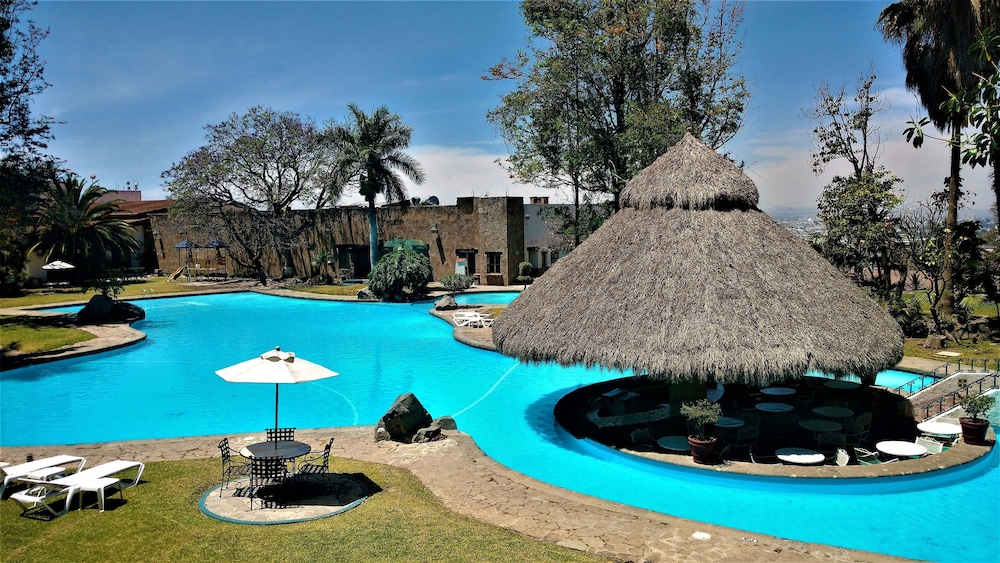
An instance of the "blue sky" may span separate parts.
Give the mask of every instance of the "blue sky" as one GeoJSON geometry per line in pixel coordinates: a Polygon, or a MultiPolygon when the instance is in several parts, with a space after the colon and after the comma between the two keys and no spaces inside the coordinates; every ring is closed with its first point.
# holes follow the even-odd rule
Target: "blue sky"
{"type": "MultiPolygon", "coordinates": [[[[526,33],[517,2],[116,2],[43,0],[28,16],[52,32],[39,48],[51,87],[36,99],[36,110],[65,122],[56,126],[50,151],[80,175],[95,174],[104,187],[124,189],[126,182],[139,182],[145,200],[163,198],[160,173],[205,142],[204,128],[256,104],[298,113],[319,122],[344,119],[349,101],[369,109],[385,104],[415,129],[410,152],[424,165],[428,180],[421,186],[410,186],[410,196],[437,196],[446,204],[467,195],[548,195],[555,201],[561,196],[547,189],[515,185],[495,162],[507,149],[485,115],[513,85],[480,80],[486,69],[525,46],[526,33]]],[[[749,163],[748,173],[761,191],[761,208],[774,214],[785,208],[811,207],[833,174],[847,170],[833,165],[824,176],[813,176],[809,160],[811,123],[801,117],[822,81],[853,90],[860,72],[874,64],[878,88],[892,106],[883,116],[884,164],[903,179],[908,202],[922,200],[940,186],[948,169],[947,150],[933,141],[918,151],[908,146],[900,135],[908,119],[924,115],[912,94],[904,90],[899,48],[883,42],[873,26],[878,13],[888,2],[881,0],[838,1],[750,1],[747,6],[741,67],[753,85],[754,97],[742,132],[724,148],[735,158],[749,163]]],[[[971,210],[985,212],[991,203],[986,172],[966,172],[971,210]]],[[[344,203],[360,201],[356,195],[347,194],[344,203]]]]}

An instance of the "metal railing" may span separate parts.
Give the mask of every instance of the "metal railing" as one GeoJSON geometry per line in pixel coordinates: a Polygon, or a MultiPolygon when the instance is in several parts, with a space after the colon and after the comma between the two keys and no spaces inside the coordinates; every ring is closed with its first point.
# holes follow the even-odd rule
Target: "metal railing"
{"type": "Polygon", "coordinates": [[[924,420],[957,406],[960,401],[970,395],[974,386],[977,390],[976,394],[982,394],[985,390],[997,388],[1000,381],[1000,372],[991,372],[976,380],[969,383],[960,389],[941,397],[924,406],[924,420]]]}

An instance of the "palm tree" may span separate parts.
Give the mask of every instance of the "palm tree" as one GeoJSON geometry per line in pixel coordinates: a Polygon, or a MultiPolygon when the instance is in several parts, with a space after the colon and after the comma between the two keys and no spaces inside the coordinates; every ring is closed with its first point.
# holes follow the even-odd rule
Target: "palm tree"
{"type": "Polygon", "coordinates": [[[876,25],[885,40],[901,45],[904,65],[907,71],[906,84],[908,89],[917,93],[932,123],[940,130],[948,130],[952,138],[946,222],[944,289],[941,307],[944,315],[953,314],[951,250],[954,246],[952,234],[956,231],[958,203],[960,195],[961,131],[968,118],[967,110],[955,112],[945,106],[951,94],[967,90],[978,82],[977,73],[987,69],[970,54],[970,49],[983,29],[988,25],[997,23],[998,10],[994,3],[977,0],[900,0],[882,9],[876,25]]]}
{"type": "Polygon", "coordinates": [[[109,192],[92,180],[90,184],[73,174],[67,174],[64,178],[51,184],[41,203],[35,236],[37,241],[31,249],[46,261],[54,258],[63,259],[77,266],[79,272],[86,274],[99,273],[113,255],[121,256],[139,249],[135,230],[124,221],[113,216],[118,209],[117,200],[98,201],[109,192]]]}
{"type": "Polygon", "coordinates": [[[349,123],[335,127],[331,133],[331,141],[341,150],[337,169],[347,183],[355,183],[368,204],[368,215],[370,234],[370,250],[371,266],[374,267],[378,260],[378,234],[375,203],[377,195],[382,194],[388,202],[403,201],[407,196],[401,173],[417,184],[423,183],[425,176],[418,162],[402,150],[409,146],[413,128],[403,123],[399,115],[391,113],[386,106],[379,107],[369,116],[354,103],[347,105],[350,112],[349,123]]]}

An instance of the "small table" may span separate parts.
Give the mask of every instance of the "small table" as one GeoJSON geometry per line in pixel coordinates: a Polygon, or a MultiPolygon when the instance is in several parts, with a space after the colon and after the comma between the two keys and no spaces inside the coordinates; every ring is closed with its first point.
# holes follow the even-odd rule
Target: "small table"
{"type": "Polygon", "coordinates": [[[814,433],[831,432],[837,432],[843,429],[843,425],[835,421],[822,419],[808,419],[798,423],[799,426],[804,429],[814,433]]]}
{"type": "Polygon", "coordinates": [[[961,427],[955,424],[935,421],[926,421],[918,424],[916,428],[925,434],[935,436],[956,436],[961,434],[961,427]]]}
{"type": "Polygon", "coordinates": [[[792,405],[784,403],[764,402],[755,405],[755,408],[763,412],[775,413],[791,412],[794,408],[792,405]]]}
{"type": "Polygon", "coordinates": [[[793,395],[797,392],[792,388],[780,387],[769,387],[761,389],[761,393],[765,395],[778,397],[785,396],[793,395]]]}
{"type": "Polygon", "coordinates": [[[777,458],[782,461],[787,463],[799,465],[811,465],[820,464],[825,461],[825,457],[822,453],[804,448],[792,447],[778,449],[775,453],[777,458]]]}
{"type": "Polygon", "coordinates": [[[258,457],[279,458],[286,459],[294,459],[309,453],[312,449],[309,445],[302,442],[294,441],[267,441],[247,445],[240,450],[240,454],[244,457],[251,459],[258,457]]]}
{"type": "Polygon", "coordinates": [[[745,425],[745,421],[741,419],[733,417],[721,417],[716,421],[715,426],[718,428],[732,429],[736,428],[740,428],[745,425]]]}
{"type": "Polygon", "coordinates": [[[876,444],[876,449],[881,452],[887,455],[897,457],[918,457],[927,453],[927,448],[919,444],[913,442],[901,441],[883,441],[876,444]]]}
{"type": "Polygon", "coordinates": [[[657,444],[665,450],[676,452],[688,452],[691,448],[686,436],[672,435],[674,436],[665,436],[657,439],[657,444]]]}
{"type": "Polygon", "coordinates": [[[847,419],[854,415],[854,411],[846,407],[826,406],[812,408],[812,412],[818,416],[833,419],[847,419]]]}
{"type": "Polygon", "coordinates": [[[852,390],[856,389],[860,387],[860,383],[844,380],[832,380],[824,382],[824,386],[831,389],[842,390],[852,390]]]}

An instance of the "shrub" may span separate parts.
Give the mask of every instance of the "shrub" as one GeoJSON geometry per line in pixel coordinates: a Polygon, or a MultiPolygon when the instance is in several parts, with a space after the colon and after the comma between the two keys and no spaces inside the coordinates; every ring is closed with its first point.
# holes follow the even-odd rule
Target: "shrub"
{"type": "Polygon", "coordinates": [[[444,288],[452,294],[455,294],[470,288],[473,282],[473,277],[471,276],[460,274],[451,274],[442,278],[441,282],[444,288]]]}
{"type": "Polygon", "coordinates": [[[377,297],[381,299],[404,298],[404,289],[412,293],[422,293],[432,278],[432,266],[428,257],[408,249],[400,249],[384,255],[370,272],[369,277],[369,290],[377,297]]]}
{"type": "Polygon", "coordinates": [[[528,262],[520,262],[518,268],[518,272],[517,281],[521,283],[525,284],[525,288],[529,284],[533,282],[534,278],[531,274],[533,269],[532,263],[528,262]]]}

